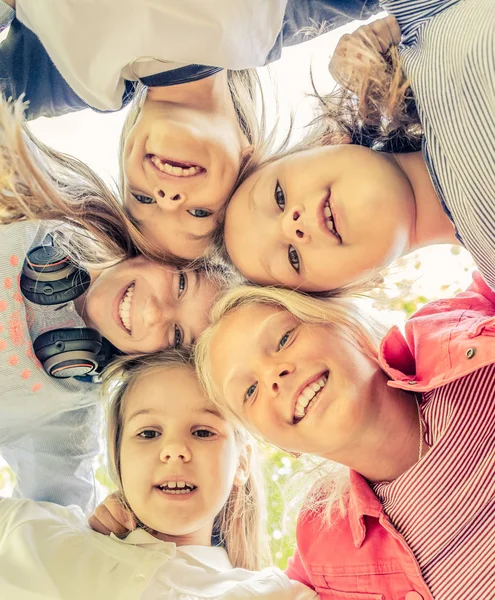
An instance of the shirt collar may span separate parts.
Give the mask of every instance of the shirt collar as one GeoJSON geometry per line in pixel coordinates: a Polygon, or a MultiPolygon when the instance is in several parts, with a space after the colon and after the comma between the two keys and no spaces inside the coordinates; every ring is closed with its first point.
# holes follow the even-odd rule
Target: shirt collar
{"type": "Polygon", "coordinates": [[[365,479],[357,471],[350,470],[350,487],[348,511],[349,522],[354,544],[357,549],[364,543],[366,535],[366,530],[365,515],[379,519],[383,514],[383,507],[365,479]]]}
{"type": "Polygon", "coordinates": [[[124,544],[142,547],[146,547],[147,549],[159,551],[171,558],[175,557],[177,550],[176,543],[163,541],[156,538],[142,528],[138,528],[130,532],[126,537],[122,539],[116,536],[112,533],[110,537],[119,543],[124,544]]]}
{"type": "Polygon", "coordinates": [[[110,537],[120,543],[130,545],[137,546],[160,552],[171,558],[181,555],[185,555],[193,559],[194,561],[207,569],[218,572],[230,571],[233,567],[226,551],[223,547],[217,547],[194,545],[177,546],[175,543],[163,541],[156,538],[142,528],[139,528],[132,531],[123,539],[119,538],[112,533],[110,537]]]}
{"type": "Polygon", "coordinates": [[[186,555],[205,568],[211,571],[218,572],[223,572],[230,571],[233,567],[226,551],[223,547],[217,546],[205,546],[191,545],[177,547],[177,555],[186,555]]]}

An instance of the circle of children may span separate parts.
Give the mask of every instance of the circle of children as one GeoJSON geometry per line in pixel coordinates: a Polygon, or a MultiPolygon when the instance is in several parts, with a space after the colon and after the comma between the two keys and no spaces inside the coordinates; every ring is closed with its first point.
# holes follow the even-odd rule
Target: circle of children
{"type": "Polygon", "coordinates": [[[0,311],[0,452],[17,476],[13,496],[0,501],[0,597],[8,600],[305,598],[379,600],[485,600],[495,597],[494,547],[495,503],[495,11],[491,0],[327,0],[258,0],[62,2],[11,0],[0,7],[5,38],[0,47],[2,99],[0,106],[0,214],[2,233],[0,311]],[[328,66],[338,88],[329,96],[321,96],[310,133],[296,146],[277,148],[263,126],[259,82],[255,68],[277,60],[283,47],[304,41],[299,30],[324,30],[383,11],[389,14],[341,38],[328,66]],[[413,250],[437,243],[459,244],[471,252],[478,269],[469,288],[453,297],[428,303],[407,321],[404,332],[384,329],[355,299],[380,284],[384,268],[413,250]],[[258,439],[291,453],[321,457],[324,474],[307,486],[297,524],[297,547],[284,573],[270,566],[265,533],[263,492],[256,459],[258,439]],[[26,128],[26,119],[88,108],[111,112],[130,104],[120,143],[121,176],[118,192],[110,189],[89,167],[40,143],[26,128]],[[96,508],[94,465],[104,411],[109,465],[115,492],[96,508]]]}

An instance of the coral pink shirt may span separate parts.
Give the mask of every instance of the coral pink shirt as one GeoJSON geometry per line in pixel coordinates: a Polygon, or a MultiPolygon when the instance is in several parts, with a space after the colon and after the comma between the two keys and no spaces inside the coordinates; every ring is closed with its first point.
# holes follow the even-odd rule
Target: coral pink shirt
{"type": "MultiPolygon", "coordinates": [[[[329,529],[322,522],[321,515],[307,512],[300,515],[297,528],[297,550],[286,571],[289,577],[299,580],[314,588],[323,600],[432,600],[433,596],[423,578],[420,566],[404,538],[394,527],[379,500],[361,475],[351,471],[347,515],[343,518],[336,516],[329,529]]],[[[453,298],[429,303],[408,320],[405,339],[397,328],[392,328],[382,342],[380,364],[391,378],[389,386],[426,393],[435,390],[445,390],[449,385],[470,374],[482,376],[488,365],[495,363],[495,295],[477,272],[469,289],[453,298]]]]}

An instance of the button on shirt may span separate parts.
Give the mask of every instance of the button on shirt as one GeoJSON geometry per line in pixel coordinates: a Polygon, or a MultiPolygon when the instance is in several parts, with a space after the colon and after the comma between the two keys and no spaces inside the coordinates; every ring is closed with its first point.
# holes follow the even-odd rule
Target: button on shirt
{"type": "Polygon", "coordinates": [[[2,599],[30,600],[107,600],[114,598],[121,600],[245,600],[256,598],[267,600],[317,600],[316,594],[300,583],[290,580],[279,570],[270,568],[257,572],[232,567],[225,549],[218,547],[188,546],[177,547],[174,543],[160,541],[141,529],[131,532],[125,540],[101,535],[88,528],[83,512],[77,507],[61,507],[54,504],[7,498],[0,501],[0,589],[2,599]]]}

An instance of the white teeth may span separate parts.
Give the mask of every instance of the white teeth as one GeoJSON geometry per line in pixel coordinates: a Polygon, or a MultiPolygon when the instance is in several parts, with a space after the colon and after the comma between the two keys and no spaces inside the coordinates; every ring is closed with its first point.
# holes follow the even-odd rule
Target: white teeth
{"type": "Polygon", "coordinates": [[[191,491],[195,488],[194,484],[188,483],[184,481],[168,481],[170,482],[165,482],[158,487],[164,491],[191,491]]]}
{"type": "Polygon", "coordinates": [[[324,376],[318,380],[311,383],[303,389],[298,398],[296,403],[294,415],[294,421],[296,418],[299,422],[304,417],[312,403],[314,402],[319,391],[323,388],[327,381],[328,377],[324,376]]]}
{"type": "Polygon", "coordinates": [[[326,227],[327,227],[329,231],[333,232],[334,234],[338,235],[335,229],[335,226],[332,213],[330,208],[329,201],[327,200],[324,206],[324,214],[326,227]]]}
{"type": "Polygon", "coordinates": [[[166,162],[163,162],[161,159],[154,155],[152,155],[150,159],[151,161],[160,171],[180,177],[189,177],[197,174],[202,171],[201,167],[196,166],[192,166],[187,168],[183,168],[178,166],[174,166],[166,162]]]}
{"type": "Polygon", "coordinates": [[[120,303],[119,308],[119,315],[122,322],[127,331],[131,334],[132,328],[131,315],[130,317],[132,303],[134,292],[135,285],[134,283],[129,286],[124,295],[120,303]]]}
{"type": "Polygon", "coordinates": [[[311,387],[312,386],[308,386],[302,391],[301,396],[304,396],[308,401],[312,399],[314,397],[315,393],[311,387]]]}

